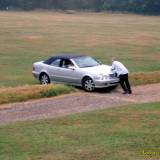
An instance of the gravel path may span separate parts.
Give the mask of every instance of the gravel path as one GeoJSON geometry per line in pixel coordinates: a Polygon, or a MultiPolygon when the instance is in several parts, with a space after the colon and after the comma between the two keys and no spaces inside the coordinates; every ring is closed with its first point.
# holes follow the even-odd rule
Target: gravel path
{"type": "Polygon", "coordinates": [[[139,103],[156,102],[160,102],[160,83],[158,84],[147,85],[141,86],[133,87],[133,94],[131,95],[122,95],[121,92],[121,88],[118,89],[108,93],[109,92],[97,92],[89,93],[81,91],[77,93],[70,94],[52,98],[48,98],[36,100],[28,101],[29,102],[18,103],[3,105],[0,106],[0,125],[5,124],[12,123],[18,121],[41,119],[51,118],[63,116],[75,113],[82,112],[90,111],[100,109],[112,107],[125,105],[128,104],[139,103]]]}

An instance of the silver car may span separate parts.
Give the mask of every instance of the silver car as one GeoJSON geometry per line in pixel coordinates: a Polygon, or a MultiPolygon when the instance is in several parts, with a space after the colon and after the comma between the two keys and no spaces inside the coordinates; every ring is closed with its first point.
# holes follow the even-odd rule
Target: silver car
{"type": "Polygon", "coordinates": [[[68,84],[82,87],[87,91],[92,91],[96,88],[102,88],[111,86],[115,86],[119,83],[119,79],[116,76],[111,70],[111,66],[105,65],[100,63],[100,62],[93,58],[89,56],[83,55],[71,55],[65,54],[67,55],[61,55],[52,57],[44,61],[36,62],[33,65],[33,70],[32,72],[35,78],[39,80],[41,84],[48,84],[52,82],[55,82],[68,84]]]}

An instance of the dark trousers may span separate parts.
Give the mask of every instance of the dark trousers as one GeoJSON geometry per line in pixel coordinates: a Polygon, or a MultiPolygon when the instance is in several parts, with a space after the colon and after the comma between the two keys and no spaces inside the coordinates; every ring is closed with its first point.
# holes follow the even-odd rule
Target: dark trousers
{"type": "Polygon", "coordinates": [[[130,85],[128,78],[128,74],[123,74],[125,75],[119,75],[120,83],[121,86],[124,91],[125,92],[132,93],[130,85]]]}

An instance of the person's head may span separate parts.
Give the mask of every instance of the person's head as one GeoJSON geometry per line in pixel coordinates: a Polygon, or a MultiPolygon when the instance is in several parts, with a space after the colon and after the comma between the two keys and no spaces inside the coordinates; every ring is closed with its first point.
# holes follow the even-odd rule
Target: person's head
{"type": "Polygon", "coordinates": [[[116,58],[114,56],[112,59],[112,62],[116,61],[116,58]]]}

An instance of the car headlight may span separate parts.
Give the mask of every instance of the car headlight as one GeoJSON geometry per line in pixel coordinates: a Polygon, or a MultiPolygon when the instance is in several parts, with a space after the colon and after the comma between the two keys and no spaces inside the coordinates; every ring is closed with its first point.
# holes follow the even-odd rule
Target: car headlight
{"type": "Polygon", "coordinates": [[[100,74],[94,77],[94,78],[98,80],[103,80],[107,78],[106,75],[100,74]]]}

